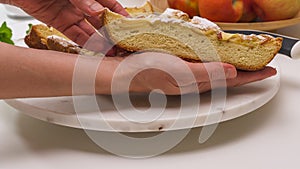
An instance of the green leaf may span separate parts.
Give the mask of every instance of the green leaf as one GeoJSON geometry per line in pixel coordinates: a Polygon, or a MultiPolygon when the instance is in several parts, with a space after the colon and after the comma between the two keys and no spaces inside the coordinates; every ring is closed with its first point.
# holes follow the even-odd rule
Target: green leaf
{"type": "Polygon", "coordinates": [[[0,39],[0,41],[3,42],[14,45],[14,43],[10,38],[2,37],[0,36],[1,41],[0,39]]]}
{"type": "Polygon", "coordinates": [[[29,34],[30,30],[31,32],[32,24],[28,24],[28,28],[29,27],[27,31],[26,30],[26,34],[29,34]]]}
{"type": "Polygon", "coordinates": [[[0,28],[0,41],[3,42],[11,44],[15,44],[14,43],[11,38],[12,38],[12,30],[7,26],[6,22],[3,22],[0,28]]]}

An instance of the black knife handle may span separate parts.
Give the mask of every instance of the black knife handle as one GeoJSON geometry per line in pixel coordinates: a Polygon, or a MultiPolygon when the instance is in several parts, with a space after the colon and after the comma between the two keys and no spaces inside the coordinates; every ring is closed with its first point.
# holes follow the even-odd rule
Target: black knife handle
{"type": "Polygon", "coordinates": [[[291,57],[291,51],[293,47],[299,40],[300,39],[285,36],[274,33],[262,31],[250,30],[227,30],[224,32],[231,33],[237,33],[249,35],[252,34],[260,35],[258,34],[266,34],[275,37],[279,37],[283,38],[282,47],[279,52],[280,53],[288,56],[291,57]]]}

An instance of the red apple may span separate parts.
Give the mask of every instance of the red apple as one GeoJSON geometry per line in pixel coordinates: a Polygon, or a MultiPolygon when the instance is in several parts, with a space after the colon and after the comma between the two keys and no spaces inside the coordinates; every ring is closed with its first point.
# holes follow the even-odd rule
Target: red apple
{"type": "Polygon", "coordinates": [[[199,15],[198,6],[198,0],[168,0],[168,4],[170,8],[177,9],[182,11],[188,14],[190,17],[199,15]]]}
{"type": "Polygon", "coordinates": [[[250,22],[256,19],[257,17],[257,16],[254,9],[254,4],[253,0],[243,0],[243,6],[244,6],[243,10],[243,14],[239,21],[240,22],[250,22]]]}
{"type": "Polygon", "coordinates": [[[242,16],[243,12],[243,0],[199,0],[198,3],[200,16],[208,19],[212,21],[223,22],[235,22],[239,21],[242,16]]]}
{"type": "Polygon", "coordinates": [[[254,4],[255,6],[254,8],[259,18],[263,21],[267,21],[282,20],[291,18],[295,16],[299,13],[300,7],[300,0],[254,0],[254,4]]]}

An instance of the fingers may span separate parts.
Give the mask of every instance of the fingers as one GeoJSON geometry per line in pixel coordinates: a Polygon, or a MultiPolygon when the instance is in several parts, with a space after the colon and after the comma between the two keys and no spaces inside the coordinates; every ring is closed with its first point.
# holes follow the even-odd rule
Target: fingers
{"type": "MultiPolygon", "coordinates": [[[[82,20],[75,24],[68,24],[72,26],[66,28],[61,31],[66,35],[72,40],[78,44],[82,46],[89,40],[90,36],[94,34],[95,33],[95,29],[93,28],[99,29],[102,25],[100,18],[98,17],[100,13],[104,10],[105,7],[107,7],[113,11],[124,15],[128,15],[128,14],[122,6],[115,0],[95,1],[97,0],[69,0],[76,8],[83,12],[82,16],[82,20]],[[88,22],[85,21],[87,20],[88,22]]],[[[69,21],[64,21],[67,22],[69,21]]]]}
{"type": "Polygon", "coordinates": [[[71,40],[80,45],[83,46],[88,40],[95,32],[94,28],[88,24],[85,20],[82,20],[77,23],[78,24],[73,24],[69,27],[65,28],[62,32],[64,34],[71,39],[71,40]]]}
{"type": "Polygon", "coordinates": [[[220,88],[227,87],[225,88],[235,87],[247,84],[253,82],[259,81],[270,77],[276,75],[277,72],[276,69],[275,69],[271,67],[267,67],[264,69],[259,71],[251,72],[242,71],[238,71],[236,78],[224,80],[211,81],[211,82],[198,83],[198,88],[200,93],[205,92],[216,88],[220,88]]]}
{"type": "Polygon", "coordinates": [[[103,24],[103,20],[99,19],[101,18],[97,16],[92,16],[94,17],[86,17],[86,19],[92,26],[90,27],[93,27],[98,30],[101,29],[101,28],[103,24]]]}
{"type": "Polygon", "coordinates": [[[86,49],[96,52],[101,52],[105,54],[111,54],[108,52],[113,49],[113,45],[108,41],[101,35],[97,33],[96,32],[94,28],[88,22],[84,20],[80,20],[77,24],[73,24],[72,26],[68,27],[64,30],[62,30],[62,33],[66,35],[68,37],[73,41],[86,49]]]}
{"type": "Polygon", "coordinates": [[[100,14],[104,9],[106,7],[113,11],[121,14],[125,16],[129,15],[128,14],[122,6],[115,0],[106,0],[102,1],[98,0],[70,0],[71,3],[75,6],[81,10],[87,15],[92,16],[96,16],[100,14]]]}
{"type": "Polygon", "coordinates": [[[276,69],[275,69],[271,67],[267,67],[262,70],[253,72],[239,71],[237,77],[233,79],[227,80],[227,86],[229,87],[233,87],[242,85],[253,82],[265,79],[272,76],[276,75],[277,72],[276,69]]]}
{"type": "Polygon", "coordinates": [[[102,11],[104,10],[104,7],[98,2],[94,0],[70,0],[71,3],[76,7],[82,11],[86,14],[92,16],[98,15],[102,11]]]}
{"type": "Polygon", "coordinates": [[[208,82],[213,80],[226,79],[231,79],[236,77],[237,76],[237,72],[236,68],[232,65],[224,63],[219,62],[201,63],[193,63],[187,62],[188,65],[193,73],[195,77],[197,82],[208,82]]]}
{"type": "Polygon", "coordinates": [[[235,87],[247,84],[253,82],[262,80],[270,77],[276,75],[277,71],[273,68],[271,67],[267,67],[264,69],[259,71],[251,72],[242,71],[238,71],[236,77],[231,79],[222,79],[211,81],[204,82],[200,82],[197,84],[198,88],[199,89],[195,89],[194,85],[184,86],[180,87],[179,86],[177,90],[172,90],[171,95],[179,95],[189,93],[193,93],[197,92],[201,93],[209,91],[213,89],[220,88],[226,88],[235,87]]]}

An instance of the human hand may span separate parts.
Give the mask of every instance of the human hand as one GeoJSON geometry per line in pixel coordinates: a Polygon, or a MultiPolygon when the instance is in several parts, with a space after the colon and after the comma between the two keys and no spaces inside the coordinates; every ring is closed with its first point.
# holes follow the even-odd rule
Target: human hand
{"type": "Polygon", "coordinates": [[[100,20],[98,16],[103,10],[105,6],[115,12],[119,13],[126,16],[128,14],[120,4],[115,0],[57,0],[12,0],[8,2],[13,5],[17,6],[21,8],[29,14],[42,22],[47,24],[56,28],[72,40],[80,45],[84,45],[91,35],[95,33],[95,28],[100,28],[101,24],[100,20]],[[94,26],[91,26],[87,21],[88,21],[94,26]]]}
{"type": "Polygon", "coordinates": [[[99,71],[99,77],[97,83],[98,89],[98,93],[106,94],[130,92],[150,92],[154,90],[160,90],[168,95],[178,95],[190,93],[202,93],[215,88],[227,87],[228,88],[243,85],[252,82],[261,80],[272,76],[276,74],[276,70],[274,68],[268,67],[260,71],[251,72],[237,71],[233,65],[219,62],[201,63],[192,63],[184,61],[181,59],[167,54],[150,52],[136,54],[123,58],[116,57],[107,59],[113,59],[114,65],[110,64],[110,68],[105,68],[105,64],[103,64],[103,69],[99,71]],[[110,90],[103,91],[103,89],[108,89],[110,90]],[[105,82],[102,81],[106,78],[105,82]]]}

